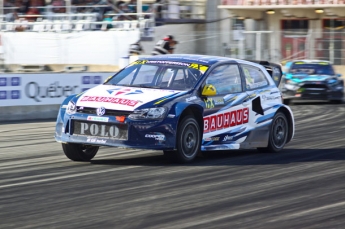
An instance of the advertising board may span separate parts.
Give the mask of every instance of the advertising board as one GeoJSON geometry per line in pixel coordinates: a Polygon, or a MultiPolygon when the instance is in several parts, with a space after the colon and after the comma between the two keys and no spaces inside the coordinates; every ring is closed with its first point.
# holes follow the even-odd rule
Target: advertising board
{"type": "Polygon", "coordinates": [[[106,72],[108,73],[68,73],[28,74],[0,74],[0,106],[21,106],[44,105],[50,105],[61,104],[64,99],[70,95],[82,92],[99,84],[102,84],[105,79],[113,73],[106,72]]]}

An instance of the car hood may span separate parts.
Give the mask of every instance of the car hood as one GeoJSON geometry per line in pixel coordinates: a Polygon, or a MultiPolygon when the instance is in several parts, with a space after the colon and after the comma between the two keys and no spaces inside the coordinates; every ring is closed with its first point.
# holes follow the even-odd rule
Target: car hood
{"type": "Polygon", "coordinates": [[[308,81],[324,81],[328,79],[332,78],[335,76],[325,75],[316,75],[298,74],[294,74],[290,75],[289,79],[294,81],[295,82],[300,83],[308,81]]]}
{"type": "Polygon", "coordinates": [[[145,88],[135,87],[128,87],[109,85],[99,85],[84,92],[77,100],[76,104],[77,106],[98,108],[99,107],[103,107],[107,109],[127,111],[132,111],[142,105],[159,99],[164,100],[168,98],[178,96],[182,91],[145,88]]]}

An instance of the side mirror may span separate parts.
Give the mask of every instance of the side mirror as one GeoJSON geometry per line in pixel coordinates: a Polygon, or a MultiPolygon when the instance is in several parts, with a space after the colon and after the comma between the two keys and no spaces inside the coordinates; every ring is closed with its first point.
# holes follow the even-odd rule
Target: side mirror
{"type": "Polygon", "coordinates": [[[202,96],[215,96],[217,94],[216,89],[212,84],[207,84],[203,87],[202,92],[202,96]]]}
{"type": "Polygon", "coordinates": [[[336,74],[338,78],[339,77],[342,77],[342,74],[338,74],[340,73],[336,74]]]}

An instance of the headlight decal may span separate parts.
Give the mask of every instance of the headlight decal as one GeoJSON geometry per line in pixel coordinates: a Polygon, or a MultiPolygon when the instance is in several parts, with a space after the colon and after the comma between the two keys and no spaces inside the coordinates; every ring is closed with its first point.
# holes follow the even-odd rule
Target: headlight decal
{"type": "Polygon", "coordinates": [[[69,101],[69,102],[66,109],[66,113],[70,115],[75,114],[77,110],[77,106],[76,105],[73,101],[69,101]]]}
{"type": "Polygon", "coordinates": [[[155,108],[150,108],[138,110],[136,110],[131,114],[128,117],[128,118],[136,120],[141,119],[160,119],[164,118],[167,111],[167,108],[163,107],[159,107],[155,108]]]}

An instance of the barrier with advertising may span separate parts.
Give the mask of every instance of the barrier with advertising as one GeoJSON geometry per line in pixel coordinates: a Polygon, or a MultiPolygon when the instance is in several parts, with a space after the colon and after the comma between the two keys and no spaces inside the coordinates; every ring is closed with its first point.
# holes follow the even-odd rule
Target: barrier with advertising
{"type": "Polygon", "coordinates": [[[45,105],[52,105],[61,104],[64,99],[70,95],[82,92],[97,85],[102,83],[112,73],[106,72],[108,73],[63,73],[35,74],[4,74],[0,75],[0,107],[5,106],[22,106],[45,105]]]}

